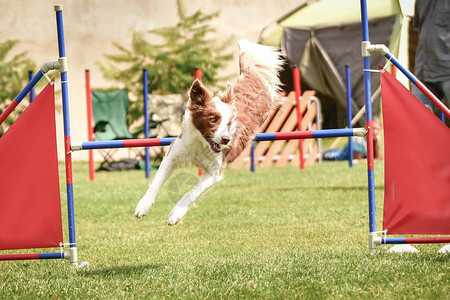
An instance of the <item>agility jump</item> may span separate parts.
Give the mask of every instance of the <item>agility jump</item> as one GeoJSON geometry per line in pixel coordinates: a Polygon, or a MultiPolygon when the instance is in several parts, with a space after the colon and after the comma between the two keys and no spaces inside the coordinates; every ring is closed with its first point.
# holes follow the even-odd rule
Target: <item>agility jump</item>
{"type": "MultiPolygon", "coordinates": [[[[49,70],[55,69],[60,71],[64,122],[64,141],[68,219],[69,243],[62,243],[62,231],[56,229],[54,236],[49,237],[49,241],[40,242],[41,236],[38,232],[31,242],[18,243],[14,240],[1,240],[1,250],[14,249],[61,247],[61,251],[56,253],[18,254],[1,255],[0,260],[43,259],[51,259],[62,258],[69,259],[71,266],[78,266],[78,261],[75,234],[75,219],[72,174],[72,151],[92,149],[98,149],[95,147],[144,147],[168,145],[175,139],[152,139],[97,142],[71,143],[68,94],[67,60],[65,56],[64,35],[62,13],[62,5],[55,5],[58,36],[59,60],[45,64],[4,112],[0,116],[0,125],[33,87],[49,70]],[[66,244],[70,247],[69,251],[62,250],[66,244]]],[[[370,71],[370,53],[380,52],[378,45],[371,45],[369,41],[367,21],[367,10],[365,0],[361,0],[361,7],[363,34],[363,48],[365,85],[366,91],[365,95],[366,107],[366,128],[326,130],[303,132],[277,133],[256,135],[256,140],[277,140],[362,135],[366,135],[368,148],[368,157],[367,161],[368,171],[369,226],[369,248],[371,252],[376,251],[377,246],[383,244],[410,243],[441,243],[450,242],[450,237],[439,237],[395,238],[379,237],[376,230],[375,217],[375,197],[374,182],[373,137],[371,102],[370,71]]],[[[45,97],[53,94],[52,85],[49,85],[38,97],[30,108],[40,107],[41,100],[46,103],[52,101],[45,101],[45,97]]],[[[427,234],[449,234],[448,222],[443,226],[438,226],[435,231],[425,228],[421,231],[431,231],[427,234]]],[[[435,104],[450,118],[450,113],[448,109],[439,105],[440,101],[436,99],[435,104]]],[[[5,137],[11,138],[12,133],[7,136],[6,133],[0,141],[0,149],[9,141],[5,137]]],[[[431,93],[416,79],[412,82],[426,93],[431,93]]],[[[55,224],[59,227],[58,219],[61,212],[59,207],[59,212],[55,219],[55,224]]],[[[59,202],[59,198],[47,205],[51,206],[59,202]]],[[[10,214],[14,211],[5,211],[1,209],[0,213],[10,214]]],[[[389,59],[396,65],[396,60],[391,55],[389,59]]],[[[443,134],[448,134],[448,128],[444,128],[443,134]]],[[[398,235],[402,229],[391,232],[398,235]]],[[[52,182],[53,186],[58,186],[57,180],[52,182]]],[[[53,171],[56,162],[53,159],[53,171]]],[[[25,232],[26,239],[30,236],[25,232]]],[[[42,195],[42,199],[49,198],[42,195]]]]}
{"type": "MultiPolygon", "coordinates": [[[[2,200],[8,200],[7,204],[2,202],[2,207],[10,208],[21,201],[27,206],[37,202],[38,208],[43,206],[41,218],[30,208],[31,212],[28,212],[29,219],[23,220],[23,212],[17,207],[8,211],[1,209],[2,217],[2,233],[1,250],[18,249],[60,247],[62,251],[55,253],[20,254],[1,255],[0,260],[41,259],[51,259],[62,258],[69,259],[71,266],[78,266],[75,232],[75,219],[72,174],[71,141],[69,113],[67,63],[65,52],[62,5],[55,5],[59,57],[57,61],[45,63],[40,70],[30,81],[23,90],[0,116],[0,125],[41,78],[50,70],[59,70],[61,77],[61,87],[64,122],[64,142],[67,197],[69,243],[63,243],[62,238],[61,215],[61,209],[55,214],[46,215],[47,210],[59,206],[58,165],[56,153],[56,130],[54,122],[54,99],[47,100],[48,97],[54,97],[53,83],[49,84],[47,87],[24,113],[28,115],[35,113],[39,115],[40,111],[40,101],[53,104],[53,110],[48,109],[50,118],[53,114],[53,123],[49,131],[53,131],[54,137],[49,133],[33,132],[36,120],[32,116],[28,122],[17,120],[5,134],[0,141],[0,145],[3,151],[12,145],[17,144],[28,151],[23,157],[15,157],[22,164],[28,164],[20,159],[29,156],[31,160],[26,171],[21,168],[27,174],[31,171],[46,171],[51,169],[49,184],[54,187],[52,195],[39,194],[40,198],[32,191],[28,192],[29,186],[39,180],[42,175],[38,176],[31,174],[26,188],[21,188],[25,193],[21,199],[13,199],[18,196],[14,192],[9,196],[5,195],[2,200]],[[36,169],[36,160],[40,162],[41,158],[34,160],[28,152],[34,153],[31,147],[40,148],[39,142],[46,143],[36,138],[36,134],[48,134],[44,137],[53,147],[53,157],[48,158],[49,165],[36,169]],[[15,141],[21,138],[20,134],[13,135],[11,129],[23,132],[30,132],[35,141],[15,141]],[[64,245],[69,245],[69,251],[63,251],[64,245]],[[52,223],[50,235],[47,223],[52,223]],[[31,124],[31,130],[27,130],[26,123],[31,124]],[[47,241],[41,242],[41,238],[47,241]],[[50,203],[46,200],[51,198],[50,203]]],[[[5,177],[12,176],[10,173],[18,167],[3,170],[5,177]]],[[[43,185],[37,183],[36,190],[43,191],[43,185]]],[[[12,190],[12,186],[5,186],[2,191],[12,190]]],[[[45,117],[41,126],[49,125],[45,117]]],[[[24,179],[25,174],[19,174],[18,178],[24,179]]],[[[6,158],[10,161],[11,155],[6,158]]],[[[5,179],[0,181],[5,183],[5,179]]]]}
{"type": "MultiPolygon", "coordinates": [[[[369,207],[369,251],[374,253],[380,244],[430,243],[443,243],[450,242],[450,236],[444,237],[413,237],[387,238],[386,234],[450,234],[450,212],[448,208],[448,199],[450,199],[450,189],[448,185],[450,159],[448,152],[450,145],[450,130],[436,118],[410,93],[393,78],[386,73],[381,73],[382,86],[394,85],[390,94],[387,88],[383,94],[383,112],[385,116],[385,153],[386,176],[385,185],[384,231],[376,231],[375,204],[374,165],[371,90],[370,73],[370,55],[374,53],[382,54],[390,61],[438,107],[450,119],[450,110],[437,99],[410,71],[403,67],[385,45],[374,45],[370,43],[366,0],[361,0],[362,40],[362,54],[364,66],[365,101],[368,156],[367,160],[369,189],[368,193],[369,207]],[[432,123],[420,138],[420,144],[426,144],[422,138],[434,136],[435,151],[442,149],[439,156],[440,161],[427,161],[429,168],[420,169],[413,169],[414,164],[411,155],[406,155],[405,147],[409,153],[415,150],[416,145],[407,146],[401,143],[410,143],[411,139],[407,134],[415,131],[412,126],[420,122],[423,125],[432,123]],[[404,112],[408,109],[410,113],[408,117],[404,117],[399,122],[397,114],[391,116],[392,106],[397,107],[404,112]],[[419,172],[426,172],[419,178],[428,179],[426,183],[414,181],[414,177],[419,177],[419,172]],[[393,138],[387,136],[403,125],[404,131],[399,130],[393,138]],[[401,96],[407,105],[395,104],[401,96]],[[393,154],[397,159],[391,159],[389,154],[393,154]],[[441,173],[438,177],[430,172],[441,173]],[[437,193],[430,193],[434,190],[440,191],[437,193]],[[383,232],[384,237],[377,236],[383,232]],[[393,205],[391,199],[396,199],[393,205]],[[406,156],[411,159],[405,161],[406,156]],[[412,117],[413,113],[417,118],[412,117]],[[391,93],[396,93],[393,97],[391,93]]],[[[425,159],[433,159],[433,155],[429,153],[425,159]]],[[[422,156],[427,152],[425,148],[422,156]]]]}

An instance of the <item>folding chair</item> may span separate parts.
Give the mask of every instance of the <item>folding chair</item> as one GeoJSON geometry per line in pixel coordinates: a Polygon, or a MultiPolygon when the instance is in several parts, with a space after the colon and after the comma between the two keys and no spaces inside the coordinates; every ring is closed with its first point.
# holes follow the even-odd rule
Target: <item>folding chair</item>
{"type": "MultiPolygon", "coordinates": [[[[99,141],[112,140],[119,140],[133,138],[141,138],[144,132],[144,125],[137,128],[135,132],[130,132],[127,123],[127,117],[129,104],[128,93],[128,89],[119,89],[121,90],[104,91],[96,90],[92,90],[92,105],[93,111],[95,140],[99,141]]],[[[169,132],[164,128],[163,123],[170,119],[156,120],[153,118],[154,114],[150,114],[149,130],[154,132],[148,137],[155,137],[159,135],[164,131],[166,136],[169,132]]],[[[102,169],[107,164],[114,162],[114,155],[119,149],[99,149],[100,154],[102,155],[103,159],[98,169],[102,169]]],[[[135,157],[144,159],[145,152],[138,148],[130,148],[129,150],[134,153],[135,157]]]]}
{"type": "MultiPolygon", "coordinates": [[[[127,116],[129,104],[128,93],[128,89],[119,89],[121,90],[104,91],[92,90],[92,100],[94,123],[95,140],[100,141],[106,140],[127,139],[133,138],[133,135],[130,133],[127,122],[127,116]]],[[[99,168],[102,168],[106,164],[114,161],[113,157],[117,150],[118,149],[104,149],[100,151],[104,161],[101,163],[99,168]]]]}

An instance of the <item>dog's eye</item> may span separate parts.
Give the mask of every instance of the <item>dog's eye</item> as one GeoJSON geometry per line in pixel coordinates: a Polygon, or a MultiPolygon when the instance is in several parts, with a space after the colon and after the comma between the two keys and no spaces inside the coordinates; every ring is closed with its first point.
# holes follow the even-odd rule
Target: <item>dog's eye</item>
{"type": "Polygon", "coordinates": [[[214,118],[210,118],[210,122],[212,123],[216,123],[217,122],[217,118],[216,118],[212,117],[214,118]]]}

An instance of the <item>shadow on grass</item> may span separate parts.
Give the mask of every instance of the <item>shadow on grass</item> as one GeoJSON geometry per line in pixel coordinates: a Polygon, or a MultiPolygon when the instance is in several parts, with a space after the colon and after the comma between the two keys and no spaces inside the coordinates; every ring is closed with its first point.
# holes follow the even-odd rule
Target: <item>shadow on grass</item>
{"type": "Polygon", "coordinates": [[[122,276],[133,276],[142,274],[146,272],[151,271],[157,270],[162,268],[165,266],[162,264],[147,264],[143,265],[132,265],[116,266],[99,269],[89,270],[88,268],[79,274],[86,277],[101,277],[122,276]]]}

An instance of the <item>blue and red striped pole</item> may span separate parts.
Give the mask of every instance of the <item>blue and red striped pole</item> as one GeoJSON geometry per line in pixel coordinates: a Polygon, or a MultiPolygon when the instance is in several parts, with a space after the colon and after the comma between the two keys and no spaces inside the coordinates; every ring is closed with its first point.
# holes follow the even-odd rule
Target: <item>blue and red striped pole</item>
{"type": "Polygon", "coordinates": [[[67,197],[68,220],[70,248],[70,262],[71,266],[78,266],[75,231],[74,199],[73,194],[73,187],[71,147],[70,122],[69,108],[68,89],[67,62],[65,52],[63,21],[62,13],[63,7],[62,5],[55,5],[54,7],[56,14],[58,40],[59,60],[62,65],[60,69],[61,77],[61,84],[62,100],[64,124],[65,162],[66,177],[67,197]]]}
{"type": "Polygon", "coordinates": [[[163,146],[167,146],[171,144],[176,138],[152,138],[148,139],[133,139],[121,140],[101,141],[97,141],[78,143],[72,143],[72,151],[84,150],[93,149],[103,149],[122,148],[145,147],[163,146]]]}
{"type": "Polygon", "coordinates": [[[382,238],[381,240],[381,244],[413,244],[444,243],[450,243],[450,237],[400,237],[396,238],[382,238]]]}
{"type": "Polygon", "coordinates": [[[338,137],[345,137],[358,135],[359,136],[364,136],[364,128],[355,128],[353,129],[332,129],[309,131],[301,131],[285,132],[267,133],[263,133],[257,134],[255,140],[258,141],[279,140],[308,139],[338,137]]]}
{"type": "Polygon", "coordinates": [[[40,253],[20,254],[8,254],[0,255],[0,261],[5,260],[24,260],[45,259],[60,259],[64,258],[64,252],[59,252],[55,253],[40,253]]]}
{"type": "MultiPolygon", "coordinates": [[[[333,137],[364,136],[365,130],[364,128],[353,128],[351,129],[334,129],[310,131],[277,132],[275,133],[260,133],[255,136],[255,141],[268,141],[281,140],[326,138],[333,137]]],[[[151,138],[147,139],[132,139],[122,140],[100,141],[73,143],[71,149],[72,151],[76,151],[94,149],[119,148],[145,147],[164,146],[168,146],[177,138],[151,138]]]]}
{"type": "MultiPolygon", "coordinates": [[[[366,136],[367,146],[367,158],[368,180],[368,191],[369,213],[369,252],[376,252],[376,246],[374,241],[376,238],[376,229],[375,206],[375,196],[374,173],[374,155],[373,138],[372,115],[371,92],[370,69],[370,54],[363,53],[363,65],[364,69],[363,73],[364,77],[366,118],[366,128],[367,132],[366,136]]],[[[366,0],[360,0],[361,6],[362,39],[362,43],[370,43],[369,38],[367,7],[366,0]]]]}

